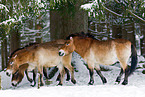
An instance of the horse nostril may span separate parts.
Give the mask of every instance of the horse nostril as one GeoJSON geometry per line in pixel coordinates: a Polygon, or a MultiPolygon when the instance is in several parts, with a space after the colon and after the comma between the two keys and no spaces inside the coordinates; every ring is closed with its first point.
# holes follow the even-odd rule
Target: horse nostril
{"type": "Polygon", "coordinates": [[[12,86],[16,87],[17,85],[18,84],[12,83],[12,86]]]}
{"type": "Polygon", "coordinates": [[[59,52],[59,56],[61,56],[61,52],[59,52]]]}
{"type": "Polygon", "coordinates": [[[59,51],[59,56],[64,56],[64,53],[60,52],[59,51]]]}
{"type": "Polygon", "coordinates": [[[11,76],[10,75],[7,71],[6,74],[7,76],[11,76]]]}
{"type": "Polygon", "coordinates": [[[12,85],[13,86],[15,86],[13,82],[12,85]]]}

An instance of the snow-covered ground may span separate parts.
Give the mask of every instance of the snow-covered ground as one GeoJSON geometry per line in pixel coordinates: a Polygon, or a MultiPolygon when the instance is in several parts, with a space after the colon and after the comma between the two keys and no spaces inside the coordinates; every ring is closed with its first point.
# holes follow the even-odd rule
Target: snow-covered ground
{"type": "MultiPolygon", "coordinates": [[[[3,90],[0,91],[0,97],[43,97],[101,97],[99,96],[106,97],[145,97],[145,75],[144,75],[140,72],[142,71],[136,70],[133,75],[129,77],[129,84],[125,86],[124,86],[120,84],[115,84],[115,81],[120,71],[120,68],[117,66],[109,66],[107,67],[113,70],[109,71],[102,71],[103,74],[106,78],[108,82],[107,84],[103,85],[101,80],[99,76],[95,73],[94,78],[95,78],[95,82],[93,86],[88,85],[89,79],[89,74],[87,69],[83,64],[82,60],[78,57],[80,56],[76,56],[73,60],[75,62],[78,72],[75,72],[75,78],[77,81],[77,83],[75,85],[70,82],[64,81],[64,85],[62,86],[57,86],[58,82],[54,81],[56,80],[56,75],[55,77],[50,80],[54,82],[50,85],[46,85],[42,87],[39,89],[37,89],[37,86],[33,87],[31,87],[29,82],[27,81],[26,76],[24,78],[22,82],[15,88],[11,86],[11,81],[10,83],[11,78],[6,76],[4,71],[0,73],[2,77],[2,84],[3,90]]],[[[32,76],[31,72],[30,75],[32,76]]],[[[123,82],[123,77],[122,80],[123,82]]]]}

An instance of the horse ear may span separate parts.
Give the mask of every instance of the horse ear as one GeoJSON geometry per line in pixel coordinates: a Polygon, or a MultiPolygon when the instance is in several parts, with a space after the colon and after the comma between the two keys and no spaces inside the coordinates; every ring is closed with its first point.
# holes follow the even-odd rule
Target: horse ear
{"type": "Polygon", "coordinates": [[[73,41],[73,39],[74,38],[70,37],[70,40],[73,41]]]}
{"type": "Polygon", "coordinates": [[[18,56],[16,55],[12,58],[16,58],[18,56]]]}

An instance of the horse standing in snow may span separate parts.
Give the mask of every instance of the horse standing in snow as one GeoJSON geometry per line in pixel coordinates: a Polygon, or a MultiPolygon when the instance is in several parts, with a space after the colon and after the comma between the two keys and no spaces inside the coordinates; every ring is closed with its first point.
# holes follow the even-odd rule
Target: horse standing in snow
{"type": "Polygon", "coordinates": [[[101,78],[103,83],[107,83],[107,81],[105,77],[102,74],[100,70],[99,64],[105,65],[109,65],[113,64],[117,61],[119,61],[121,66],[121,71],[119,75],[116,80],[116,82],[120,83],[121,79],[121,77],[125,71],[125,77],[123,82],[121,83],[124,85],[128,84],[128,77],[135,71],[137,63],[137,54],[136,50],[134,46],[130,41],[123,39],[117,39],[102,41],[96,40],[93,35],[92,35],[88,33],[87,34],[83,33],[75,33],[77,34],[72,34],[67,37],[68,41],[64,44],[59,51],[59,55],[62,56],[68,55],[74,51],[76,52],[87,62],[90,75],[90,79],[89,83],[90,85],[94,84],[94,79],[93,75],[94,73],[94,69],[95,69],[97,73],[101,78]],[[131,56],[131,66],[130,69],[127,65],[127,61],[128,61],[131,56]]]}
{"type": "MultiPolygon", "coordinates": [[[[40,84],[41,86],[44,85],[42,76],[43,74],[43,67],[51,67],[58,66],[58,67],[60,71],[61,79],[59,83],[59,85],[62,85],[64,72],[64,67],[65,67],[69,70],[70,70],[72,76],[71,77],[72,79],[70,80],[74,83],[76,83],[75,79],[74,78],[74,70],[72,66],[71,65],[71,60],[72,54],[69,55],[64,57],[60,57],[58,54],[58,52],[59,48],[63,45],[61,44],[53,44],[57,42],[56,41],[55,42],[42,43],[34,46],[30,49],[28,49],[25,51],[17,54],[11,58],[9,62],[12,68],[10,69],[11,70],[7,69],[7,73],[8,71],[12,71],[8,73],[11,74],[12,72],[12,74],[16,73],[19,69],[19,67],[23,64],[28,63],[29,65],[28,69],[34,70],[37,66],[38,71],[40,74],[40,80],[41,84],[40,84]]],[[[57,41],[61,41],[62,40],[57,40],[57,41]]],[[[65,41],[64,39],[63,42],[65,41]]]]}

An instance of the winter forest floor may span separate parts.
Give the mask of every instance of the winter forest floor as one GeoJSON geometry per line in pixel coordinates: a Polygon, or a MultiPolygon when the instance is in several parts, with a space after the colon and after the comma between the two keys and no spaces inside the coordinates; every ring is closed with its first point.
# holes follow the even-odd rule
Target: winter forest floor
{"type": "MultiPolygon", "coordinates": [[[[129,78],[129,84],[125,86],[124,86],[120,84],[115,84],[115,81],[120,71],[120,69],[118,65],[114,66],[107,66],[105,67],[111,69],[111,71],[102,71],[102,73],[106,78],[108,83],[103,85],[101,80],[99,76],[98,76],[95,71],[94,77],[95,79],[94,85],[90,86],[89,84],[88,86],[89,78],[89,73],[86,67],[86,66],[83,65],[82,58],[81,60],[79,56],[77,56],[72,60],[74,61],[76,65],[76,70],[77,68],[78,72],[75,72],[75,78],[77,82],[75,85],[73,84],[69,81],[64,81],[64,82],[63,86],[57,86],[58,82],[55,81],[58,74],[58,71],[55,77],[50,80],[50,81],[54,82],[52,84],[43,86],[44,87],[40,87],[40,89],[37,89],[37,85],[34,87],[29,86],[32,85],[27,81],[26,76],[24,78],[20,84],[15,88],[11,86],[11,77],[7,77],[5,74],[5,72],[2,72],[0,73],[2,77],[2,85],[3,89],[0,92],[0,97],[31,97],[56,97],[101,97],[99,96],[106,97],[145,97],[145,75],[141,73],[141,71],[140,70],[136,70],[129,78]]],[[[32,73],[30,73],[31,78],[32,77],[32,73]]],[[[122,80],[123,82],[123,77],[122,80]]]]}

